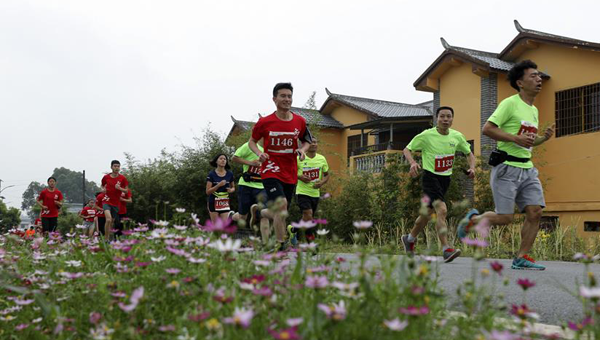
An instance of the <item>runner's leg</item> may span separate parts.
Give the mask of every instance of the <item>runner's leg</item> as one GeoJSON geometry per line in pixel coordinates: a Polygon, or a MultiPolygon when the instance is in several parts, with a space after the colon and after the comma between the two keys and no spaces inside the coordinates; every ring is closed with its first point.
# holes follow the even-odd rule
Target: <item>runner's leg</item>
{"type": "Polygon", "coordinates": [[[524,224],[521,231],[521,239],[522,237],[520,248],[517,257],[522,257],[527,254],[531,249],[534,243],[538,233],[539,229],[540,222],[542,215],[542,210],[541,206],[525,206],[525,213],[526,215],[524,224]]]}

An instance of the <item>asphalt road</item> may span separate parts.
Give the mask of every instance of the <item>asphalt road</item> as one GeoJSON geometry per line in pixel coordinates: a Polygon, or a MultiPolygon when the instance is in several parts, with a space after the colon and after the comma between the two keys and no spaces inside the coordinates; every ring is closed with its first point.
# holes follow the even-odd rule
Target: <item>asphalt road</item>
{"type": "MultiPolygon", "coordinates": [[[[489,263],[493,261],[498,261],[504,265],[503,276],[509,279],[509,285],[505,286],[499,283],[495,286],[496,295],[504,294],[504,301],[509,304],[521,304],[523,300],[523,291],[516,283],[519,278],[526,278],[535,282],[535,286],[527,290],[526,302],[530,309],[539,314],[540,318],[538,322],[553,325],[561,325],[568,321],[581,321],[583,314],[581,302],[572,294],[577,294],[579,290],[579,282],[583,282],[585,275],[585,268],[583,264],[571,262],[537,261],[546,266],[546,271],[510,270],[512,260],[503,260],[487,259],[476,263],[479,272],[486,267],[491,271],[490,275],[496,275],[490,268],[489,263]]],[[[433,263],[441,277],[439,284],[445,291],[449,298],[449,309],[460,311],[457,301],[456,287],[472,277],[474,261],[472,258],[459,257],[451,263],[443,263],[441,257],[437,257],[438,261],[433,263]]],[[[355,268],[359,259],[356,254],[337,254],[347,260],[347,266],[355,268]]],[[[381,256],[370,256],[367,262],[367,266],[377,266],[381,256]]],[[[589,271],[593,272],[597,278],[600,274],[600,264],[594,264],[589,266],[589,271]]],[[[491,280],[487,279],[486,283],[491,289],[491,280]]]]}

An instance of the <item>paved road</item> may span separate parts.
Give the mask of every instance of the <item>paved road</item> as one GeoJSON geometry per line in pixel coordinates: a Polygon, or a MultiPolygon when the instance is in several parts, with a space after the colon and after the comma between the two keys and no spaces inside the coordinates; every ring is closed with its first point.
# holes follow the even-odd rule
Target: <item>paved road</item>
{"type": "MultiPolygon", "coordinates": [[[[517,279],[525,277],[537,284],[527,292],[527,303],[530,309],[540,314],[540,323],[556,325],[561,325],[567,321],[581,320],[583,316],[582,306],[579,300],[572,295],[578,290],[577,282],[583,282],[585,268],[583,264],[570,262],[537,261],[548,268],[544,271],[527,271],[510,269],[512,260],[500,260],[488,259],[475,264],[481,269],[488,268],[491,261],[498,261],[504,265],[503,275],[511,280],[508,286],[498,284],[496,290],[498,294],[504,294],[507,304],[521,304],[523,297],[522,289],[516,283],[517,279]]],[[[453,310],[460,310],[456,306],[457,299],[456,292],[456,287],[467,279],[472,277],[473,265],[473,259],[461,257],[450,263],[436,262],[435,266],[443,279],[439,282],[449,296],[449,308],[453,310]]],[[[354,254],[338,254],[348,260],[348,266],[355,267],[359,258],[354,254]]],[[[369,266],[378,266],[380,256],[371,256],[367,262],[369,266]]],[[[595,264],[588,267],[598,278],[600,274],[600,265],[595,264]]],[[[441,262],[441,257],[437,258],[441,262]]],[[[491,285],[491,280],[487,280],[491,285]]]]}

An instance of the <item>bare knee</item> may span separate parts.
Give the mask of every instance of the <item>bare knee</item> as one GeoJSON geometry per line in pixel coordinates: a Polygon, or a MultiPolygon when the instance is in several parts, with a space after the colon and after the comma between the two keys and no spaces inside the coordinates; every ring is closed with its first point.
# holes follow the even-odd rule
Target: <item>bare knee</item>
{"type": "Polygon", "coordinates": [[[542,206],[529,206],[527,207],[526,208],[526,219],[530,222],[539,222],[541,219],[543,211],[541,207],[542,206]]]}

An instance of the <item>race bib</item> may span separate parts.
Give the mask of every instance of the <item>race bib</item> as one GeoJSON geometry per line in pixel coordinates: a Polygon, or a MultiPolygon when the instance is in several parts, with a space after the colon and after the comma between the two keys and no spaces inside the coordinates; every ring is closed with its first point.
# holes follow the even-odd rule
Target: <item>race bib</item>
{"type": "Polygon", "coordinates": [[[454,159],[454,155],[439,155],[435,156],[435,167],[434,171],[438,173],[444,173],[449,172],[452,168],[454,159]]]}
{"type": "Polygon", "coordinates": [[[298,133],[292,132],[285,132],[269,131],[269,146],[267,150],[268,152],[284,154],[289,154],[293,153],[296,148],[297,144],[298,133]]]}
{"type": "Polygon", "coordinates": [[[318,180],[320,176],[320,168],[303,168],[303,175],[307,177],[308,177],[311,182],[314,181],[318,180]]]}
{"type": "Polygon", "coordinates": [[[227,196],[223,196],[225,197],[215,197],[214,205],[215,207],[215,211],[220,211],[229,210],[230,208],[229,201],[229,197],[227,196]]]}
{"type": "MultiPolygon", "coordinates": [[[[538,131],[537,126],[527,121],[521,121],[521,125],[517,134],[518,135],[520,135],[526,133],[532,133],[536,135],[538,131]]],[[[532,151],[532,148],[527,148],[520,146],[519,145],[515,143],[515,145],[527,150],[532,151]]]]}
{"type": "Polygon", "coordinates": [[[260,173],[261,168],[256,166],[250,166],[247,172],[249,173],[253,173],[256,174],[260,173]]]}

